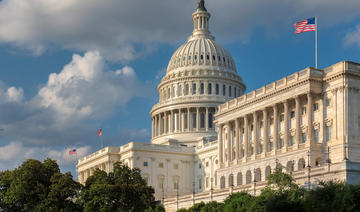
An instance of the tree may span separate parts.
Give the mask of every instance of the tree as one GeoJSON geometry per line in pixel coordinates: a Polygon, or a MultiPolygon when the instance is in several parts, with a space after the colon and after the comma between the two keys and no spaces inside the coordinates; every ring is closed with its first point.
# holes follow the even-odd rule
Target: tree
{"type": "Polygon", "coordinates": [[[154,189],[147,185],[146,181],[141,176],[139,169],[131,169],[127,166],[119,162],[114,164],[114,171],[108,174],[105,172],[100,170],[96,170],[93,175],[87,179],[85,186],[78,201],[80,205],[82,205],[85,211],[138,211],[144,211],[150,207],[155,209],[154,189]]]}
{"type": "Polygon", "coordinates": [[[56,161],[49,159],[45,159],[43,163],[37,160],[29,159],[24,162],[21,166],[12,171],[0,172],[0,207],[6,211],[80,211],[80,208],[72,201],[76,196],[82,186],[73,180],[70,172],[62,174],[56,161]]]}

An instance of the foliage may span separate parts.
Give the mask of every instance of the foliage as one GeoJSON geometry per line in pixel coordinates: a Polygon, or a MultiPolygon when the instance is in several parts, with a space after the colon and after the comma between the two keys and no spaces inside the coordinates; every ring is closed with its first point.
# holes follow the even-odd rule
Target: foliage
{"type": "Polygon", "coordinates": [[[74,181],[72,175],[68,172],[64,174],[60,173],[60,170],[56,161],[50,159],[46,159],[42,162],[30,159],[25,161],[22,165],[12,171],[8,171],[0,172],[0,208],[6,211],[65,211],[80,211],[80,208],[72,201],[76,196],[81,188],[80,184],[74,181]]]}
{"type": "Polygon", "coordinates": [[[139,169],[131,169],[127,166],[119,162],[114,164],[114,171],[109,174],[103,171],[97,170],[94,173],[87,181],[78,201],[80,205],[82,205],[85,212],[90,211],[101,211],[105,212],[109,211],[144,211],[149,208],[156,209],[155,205],[154,192],[153,188],[147,185],[146,181],[141,176],[139,169]]]}

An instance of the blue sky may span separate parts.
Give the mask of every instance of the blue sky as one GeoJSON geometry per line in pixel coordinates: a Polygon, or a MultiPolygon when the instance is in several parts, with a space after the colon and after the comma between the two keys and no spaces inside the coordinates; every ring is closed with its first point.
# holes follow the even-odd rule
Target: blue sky
{"type": "MultiPolygon", "coordinates": [[[[149,111],[158,100],[157,85],[165,73],[168,62],[172,54],[186,39],[192,31],[192,13],[196,7],[196,0],[170,0],[165,2],[161,0],[106,0],[102,1],[90,0],[85,1],[65,0],[1,0],[0,6],[0,130],[0,170],[12,169],[28,158],[43,159],[47,156],[58,160],[63,171],[71,171],[75,174],[76,156],[68,156],[68,149],[77,148],[79,157],[97,150],[101,146],[95,131],[102,127],[105,145],[119,146],[131,141],[149,142],[151,133],[149,111]]],[[[238,72],[246,84],[248,92],[310,66],[314,66],[314,32],[309,32],[298,35],[293,34],[293,24],[297,21],[317,15],[319,19],[318,34],[319,68],[324,68],[343,60],[360,61],[360,0],[303,0],[286,2],[278,0],[241,1],[235,0],[206,0],[206,6],[212,15],[210,29],[213,35],[234,57],[238,72]]]]}

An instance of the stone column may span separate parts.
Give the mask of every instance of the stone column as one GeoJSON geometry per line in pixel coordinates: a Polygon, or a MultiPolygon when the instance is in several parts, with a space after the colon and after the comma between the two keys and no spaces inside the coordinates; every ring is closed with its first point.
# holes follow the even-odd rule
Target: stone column
{"type": "Polygon", "coordinates": [[[300,96],[296,96],[295,98],[296,108],[295,114],[296,118],[296,127],[295,125],[296,131],[296,135],[295,139],[296,145],[295,143],[295,148],[298,148],[298,146],[301,142],[301,132],[300,119],[302,115],[301,113],[300,96]]]}
{"type": "Polygon", "coordinates": [[[268,145],[269,147],[268,140],[268,114],[266,109],[267,108],[263,109],[263,128],[264,126],[263,133],[263,154],[265,154],[268,150],[269,152],[268,145]]]}
{"type": "Polygon", "coordinates": [[[191,131],[192,127],[191,126],[191,119],[190,108],[187,108],[187,125],[188,131],[191,131]]]}
{"type": "Polygon", "coordinates": [[[196,110],[196,131],[199,131],[200,129],[200,119],[199,121],[200,117],[199,119],[200,116],[199,111],[199,107],[197,107],[196,110]]]}
{"type": "Polygon", "coordinates": [[[307,138],[308,142],[308,146],[309,145],[313,142],[313,131],[312,122],[313,107],[313,103],[312,94],[310,93],[308,93],[307,96],[308,101],[307,106],[307,116],[308,132],[307,138]]]}
{"type": "Polygon", "coordinates": [[[168,116],[165,111],[164,116],[164,134],[167,134],[168,130],[168,121],[167,118],[168,120],[168,116]]]}
{"type": "Polygon", "coordinates": [[[246,114],[244,117],[244,144],[245,146],[244,151],[245,161],[248,156],[248,152],[249,148],[248,144],[249,144],[248,138],[249,140],[249,133],[248,118],[246,114]]]}
{"type": "Polygon", "coordinates": [[[209,109],[210,108],[206,107],[205,122],[205,127],[207,132],[209,129],[209,109]]]}
{"type": "Polygon", "coordinates": [[[157,136],[157,117],[155,114],[154,119],[154,131],[153,129],[154,133],[153,138],[157,136]]]}
{"type": "Polygon", "coordinates": [[[227,132],[228,136],[227,137],[227,146],[228,150],[227,148],[228,152],[227,150],[228,155],[227,160],[228,158],[228,165],[230,165],[230,163],[232,160],[232,156],[231,152],[232,154],[231,147],[232,146],[231,143],[232,143],[231,140],[231,123],[229,122],[227,122],[226,126],[228,131],[227,132]]]}
{"type": "Polygon", "coordinates": [[[178,126],[178,130],[179,132],[183,132],[183,116],[182,111],[183,110],[179,109],[179,115],[178,126]]]}
{"type": "Polygon", "coordinates": [[[218,145],[219,157],[219,162],[221,166],[224,162],[223,157],[224,159],[223,154],[223,124],[219,124],[218,131],[218,141],[219,141],[218,145]]]}
{"type": "Polygon", "coordinates": [[[238,160],[240,159],[240,130],[239,123],[240,125],[239,121],[240,123],[239,119],[235,119],[235,131],[236,143],[235,141],[236,145],[236,155],[235,159],[238,160]]]}
{"type": "MultiPolygon", "coordinates": [[[[204,95],[208,95],[208,81],[204,81],[203,84],[204,82],[204,95]]],[[[204,57],[206,57],[205,54],[204,57]]],[[[206,60],[206,58],[203,59],[206,60]]]]}
{"type": "Polygon", "coordinates": [[[289,140],[289,105],[287,101],[286,100],[283,102],[284,108],[284,145],[286,151],[288,146],[289,140]]]}
{"type": "Polygon", "coordinates": [[[274,115],[274,134],[273,136],[274,140],[274,144],[275,154],[278,147],[279,137],[278,124],[279,124],[278,117],[279,119],[278,114],[278,109],[276,105],[276,103],[273,107],[274,115]]]}
{"type": "Polygon", "coordinates": [[[174,131],[174,126],[175,128],[174,124],[174,120],[175,122],[174,117],[174,112],[175,111],[171,110],[170,123],[170,128],[169,133],[173,133],[174,131]]]}
{"type": "Polygon", "coordinates": [[[253,112],[253,118],[254,134],[254,157],[259,153],[258,150],[259,146],[258,148],[258,118],[256,112],[253,112]]]}

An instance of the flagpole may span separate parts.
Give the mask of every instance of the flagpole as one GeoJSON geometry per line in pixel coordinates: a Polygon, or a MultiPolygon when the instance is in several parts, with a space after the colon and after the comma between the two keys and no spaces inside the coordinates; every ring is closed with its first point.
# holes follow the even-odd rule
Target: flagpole
{"type": "Polygon", "coordinates": [[[318,47],[317,36],[317,30],[318,32],[317,25],[317,16],[315,16],[315,67],[317,70],[318,64],[318,49],[317,45],[318,47]]]}

